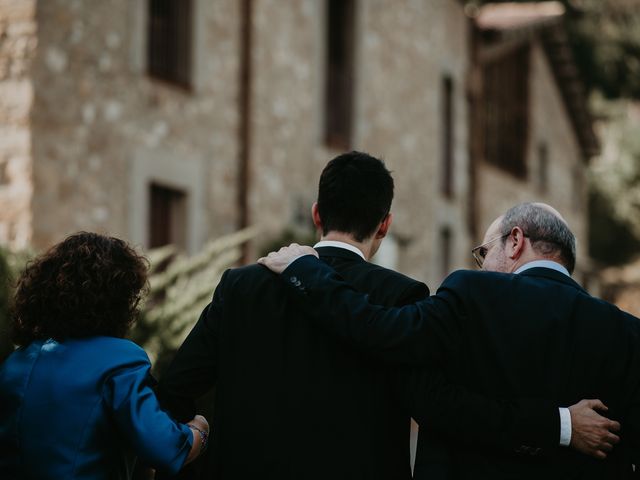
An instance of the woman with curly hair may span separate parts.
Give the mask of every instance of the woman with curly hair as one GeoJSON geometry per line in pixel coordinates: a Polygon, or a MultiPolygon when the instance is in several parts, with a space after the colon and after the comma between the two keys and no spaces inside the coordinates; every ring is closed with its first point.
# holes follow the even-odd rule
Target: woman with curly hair
{"type": "Polygon", "coordinates": [[[136,454],[148,465],[172,474],[197,456],[206,444],[208,425],[203,417],[197,416],[186,425],[175,422],[160,408],[154,393],[149,360],[142,348],[124,338],[135,317],[147,283],[147,261],[122,240],[93,233],[82,232],[69,237],[29,264],[18,281],[12,320],[13,340],[19,347],[0,367],[0,478],[75,479],[105,479],[130,477],[136,454]]]}

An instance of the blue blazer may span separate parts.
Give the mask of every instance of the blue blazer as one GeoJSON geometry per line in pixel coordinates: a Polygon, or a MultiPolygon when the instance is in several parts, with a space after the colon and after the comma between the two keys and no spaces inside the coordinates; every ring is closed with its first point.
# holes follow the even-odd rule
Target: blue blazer
{"type": "Polygon", "coordinates": [[[151,466],[174,474],[181,468],[192,446],[192,433],[187,426],[174,421],[160,408],[152,390],[153,380],[149,372],[150,362],[144,350],[127,340],[110,337],[93,337],[59,342],[53,340],[36,341],[14,352],[0,367],[0,479],[87,479],[128,478],[136,455],[151,466]]]}

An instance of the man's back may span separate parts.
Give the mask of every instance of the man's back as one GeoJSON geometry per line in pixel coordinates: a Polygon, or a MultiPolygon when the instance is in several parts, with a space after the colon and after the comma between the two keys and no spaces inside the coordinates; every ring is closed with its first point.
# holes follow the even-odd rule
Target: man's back
{"type": "MultiPolygon", "coordinates": [[[[471,251],[482,272],[458,271],[448,277],[435,296],[399,309],[387,309],[371,304],[365,296],[351,288],[325,264],[314,258],[312,248],[295,244],[263,257],[259,262],[298,286],[295,296],[313,310],[316,323],[342,340],[390,361],[421,365],[431,362],[445,372],[450,387],[467,389],[460,398],[480,398],[463,406],[453,397],[446,402],[429,402],[432,389],[420,382],[422,375],[410,376],[412,413],[421,423],[422,432],[438,427],[435,445],[448,445],[453,457],[453,469],[436,468],[449,460],[448,455],[430,455],[434,442],[420,442],[414,475],[431,480],[438,478],[510,479],[515,478],[625,478],[639,461],[640,368],[638,338],[638,320],[599,300],[593,299],[568,276],[576,262],[575,237],[558,211],[546,204],[525,202],[509,209],[489,226],[480,245],[471,251]],[[547,409],[550,402],[567,406],[588,397],[602,399],[610,408],[610,415],[623,423],[622,442],[605,462],[596,462],[567,450],[555,452],[559,443],[566,444],[566,410],[556,411],[558,415],[539,416],[535,412],[547,409]],[[519,398],[520,414],[507,409],[496,416],[488,415],[493,407],[485,402],[479,413],[474,404],[489,396],[505,399],[519,398]],[[490,450],[490,439],[498,432],[507,433],[511,440],[499,438],[490,450]],[[439,413],[442,403],[459,412],[458,416],[439,413]],[[533,425],[532,432],[512,435],[511,431],[526,430],[533,425]],[[486,420],[478,430],[476,416],[486,420]],[[438,425],[438,418],[446,418],[446,423],[438,425]],[[435,470],[446,476],[431,475],[435,470]],[[532,411],[531,402],[539,404],[532,411]],[[468,423],[475,427],[467,432],[468,423]]],[[[619,438],[607,431],[595,455],[601,458],[619,438]]],[[[600,418],[598,425],[608,425],[617,431],[619,423],[600,418]]],[[[581,444],[581,435],[576,435],[576,446],[581,444]]]]}
{"type": "Polygon", "coordinates": [[[623,478],[631,472],[629,455],[636,446],[629,443],[638,436],[637,404],[639,380],[638,321],[614,306],[590,296],[566,275],[547,268],[533,268],[517,275],[486,272],[458,272],[451,275],[437,293],[452,305],[458,317],[451,327],[456,333],[443,355],[449,359],[446,369],[450,379],[480,393],[501,398],[526,397],[530,398],[541,397],[554,399],[561,405],[569,406],[582,398],[600,398],[609,408],[608,416],[623,424],[622,442],[604,463],[567,449],[559,449],[539,455],[507,455],[479,447],[463,449],[452,447],[455,478],[539,478],[543,476],[555,478],[623,478]]]}
{"type": "MultiPolygon", "coordinates": [[[[337,343],[302,315],[300,306],[288,293],[282,282],[261,266],[254,265],[228,271],[218,287],[210,310],[208,328],[216,340],[217,353],[211,370],[215,371],[216,395],[208,473],[210,478],[347,479],[410,479],[409,456],[409,415],[398,407],[394,398],[390,373],[382,367],[372,366],[371,360],[337,343]]],[[[366,262],[356,254],[340,248],[319,248],[323,259],[377,303],[391,306],[415,301],[428,295],[427,286],[402,275],[366,262]]],[[[188,339],[182,349],[191,350],[188,339]]],[[[181,369],[179,358],[173,372],[181,369]]],[[[166,396],[171,384],[163,387],[166,396]]]]}

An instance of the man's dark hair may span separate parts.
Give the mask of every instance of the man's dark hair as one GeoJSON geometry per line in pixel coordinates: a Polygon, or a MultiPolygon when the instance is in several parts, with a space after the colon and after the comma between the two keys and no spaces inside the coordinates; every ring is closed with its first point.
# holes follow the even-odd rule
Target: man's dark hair
{"type": "Polygon", "coordinates": [[[351,234],[356,241],[360,242],[374,234],[380,222],[389,214],[393,196],[394,182],[383,161],[365,153],[353,151],[337,156],[328,163],[320,177],[317,203],[324,235],[331,231],[337,231],[351,234]]]}
{"type": "Polygon", "coordinates": [[[59,341],[69,338],[78,338],[98,335],[124,337],[136,317],[139,303],[146,292],[148,261],[122,240],[93,233],[80,232],[69,237],[29,263],[17,282],[12,321],[13,342],[18,345],[24,346],[35,340],[52,338],[59,341]]]}
{"type": "MultiPolygon", "coordinates": [[[[528,237],[534,250],[540,254],[547,256],[556,256],[571,274],[574,270],[576,258],[576,250],[575,237],[567,225],[563,220],[543,206],[532,203],[523,203],[513,207],[506,212],[501,223],[501,234],[507,236],[514,227],[519,226],[528,237]]],[[[507,239],[503,238],[503,244],[507,239]]]]}

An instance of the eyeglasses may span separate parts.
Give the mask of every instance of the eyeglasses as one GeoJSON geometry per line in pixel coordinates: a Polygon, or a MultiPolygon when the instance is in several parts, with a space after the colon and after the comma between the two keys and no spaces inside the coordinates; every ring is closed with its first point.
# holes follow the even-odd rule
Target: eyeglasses
{"type": "Polygon", "coordinates": [[[508,233],[492,239],[487,242],[472,249],[471,252],[478,266],[478,267],[482,268],[485,258],[488,252],[488,246],[494,242],[508,237],[512,233],[508,233]]]}

